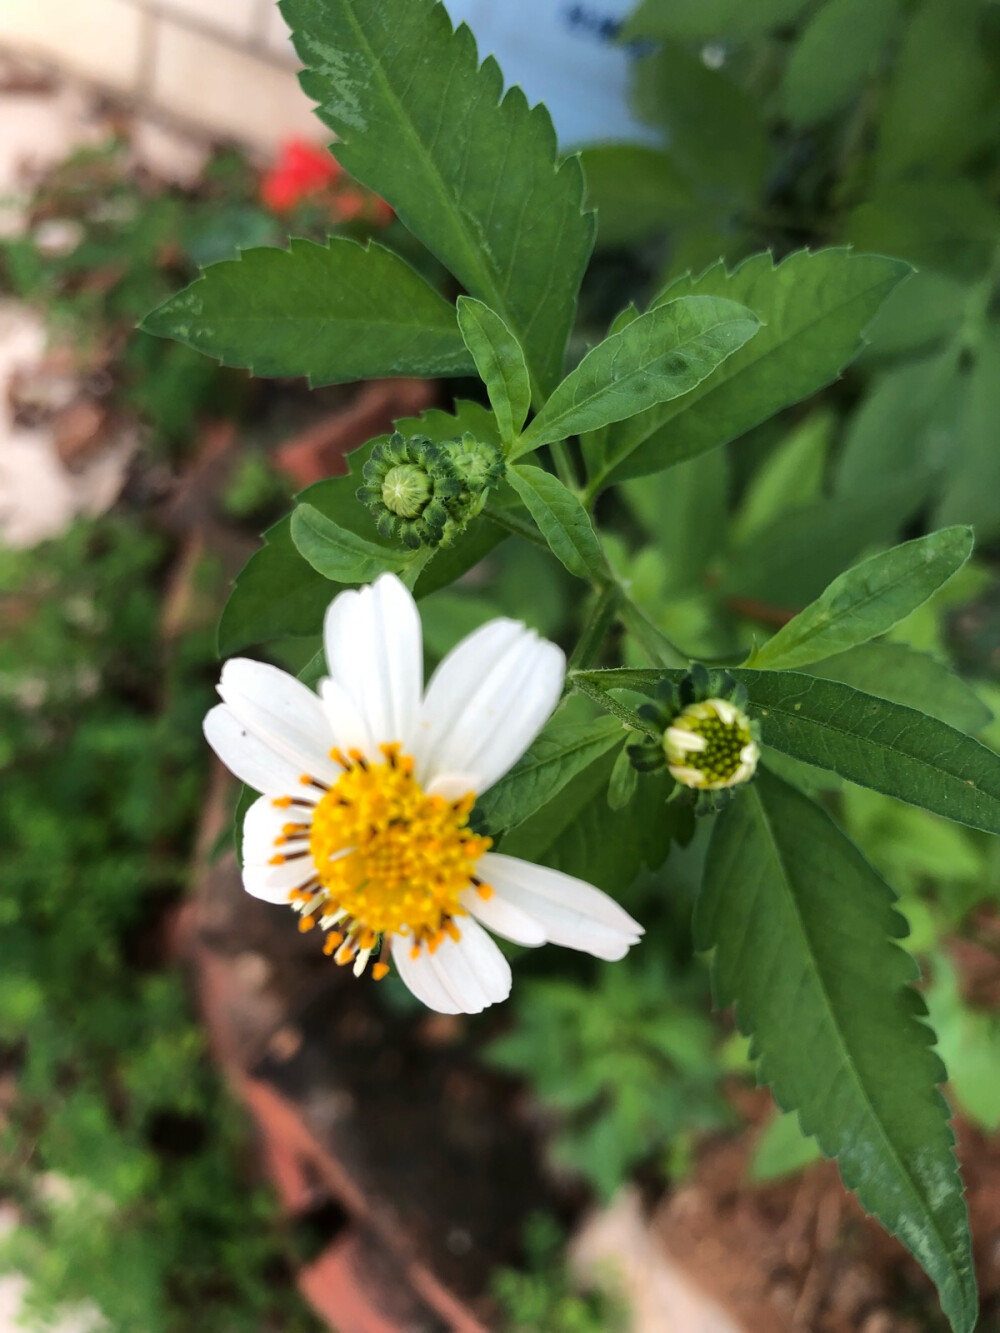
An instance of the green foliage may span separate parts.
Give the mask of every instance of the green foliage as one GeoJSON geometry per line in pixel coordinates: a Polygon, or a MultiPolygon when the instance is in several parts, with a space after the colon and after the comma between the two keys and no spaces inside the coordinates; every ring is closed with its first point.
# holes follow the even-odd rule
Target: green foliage
{"type": "Polygon", "coordinates": [[[507,480],[523,502],[553,553],[572,575],[585,580],[601,572],[605,564],[601,546],[588,513],[579,500],[557,477],[535,466],[511,464],[507,471],[507,480]]]}
{"type": "Polygon", "coordinates": [[[840,684],[792,672],[734,672],[748,690],[752,714],[760,718],[764,742],[790,756],[833,771],[846,778],[974,828],[1000,833],[1000,755],[937,719],[840,684]]]}
{"type": "Polygon", "coordinates": [[[570,158],[557,165],[555,135],[545,108],[530,108],[518,86],[502,95],[502,74],[491,56],[480,67],[472,34],[464,25],[453,31],[444,5],[422,0],[402,6],[392,0],[284,0],[281,7],[306,70],[301,77],[303,88],[318,104],[318,114],[340,138],[335,155],[352,174],[386,199],[402,221],[473,295],[499,314],[525,351],[535,391],[546,395],[560,376],[565,346],[574,317],[578,287],[593,244],[593,218],[582,212],[584,186],[578,159],[570,158]],[[516,189],[498,189],[497,170],[502,161],[504,175],[519,182],[516,189]]]}
{"type": "Polygon", "coordinates": [[[962,732],[973,734],[980,732],[990,720],[991,712],[971,687],[944,664],[927,654],[915,651],[903,643],[880,641],[863,645],[811,665],[808,674],[850,685],[859,691],[898,703],[945,722],[962,732]]]}
{"type": "Polygon", "coordinates": [[[183,977],[164,966],[164,912],[183,889],[206,770],[197,724],[212,695],[206,676],[212,653],[206,632],[193,634],[167,652],[159,634],[159,586],[168,549],[143,526],[122,515],[80,525],[36,550],[0,554],[0,585],[11,616],[0,646],[0,710],[4,900],[0,920],[0,1038],[4,1067],[17,1083],[0,1138],[0,1187],[22,1218],[0,1247],[0,1264],[28,1277],[27,1314],[45,1327],[67,1306],[92,1306],[115,1333],[278,1329],[299,1333],[313,1327],[282,1278],[272,1203],[244,1178],[245,1125],[208,1065],[203,1034],[190,1015],[183,977]]]}
{"type": "Polygon", "coordinates": [[[393,551],[361,537],[327,517],[311,504],[301,502],[292,513],[290,531],[295,548],[314,570],[325,578],[343,584],[357,584],[373,581],[382,571],[402,569],[410,557],[403,551],[393,551]]]}
{"type": "MultiPolygon", "coordinates": [[[[254,554],[239,576],[219,623],[219,652],[228,656],[252,644],[282,636],[315,634],[336,587],[302,558],[292,539],[289,517],[265,531],[263,548],[254,554]]],[[[389,437],[382,435],[348,456],[349,474],[314,484],[301,493],[297,500],[318,510],[321,515],[368,544],[385,546],[387,568],[397,552],[381,541],[369,512],[357,501],[356,492],[362,480],[361,469],[375,444],[389,437]]],[[[452,438],[467,430],[481,439],[497,439],[489,415],[475,403],[458,403],[455,416],[436,410],[395,423],[404,436],[418,433],[436,440],[452,438]]],[[[443,582],[450,582],[502,540],[502,530],[484,527],[457,542],[449,556],[439,556],[417,583],[418,595],[443,585],[433,578],[444,567],[443,582]]]]}
{"type": "Polygon", "coordinates": [[[501,318],[479,301],[463,296],[457,302],[458,323],[477,370],[486,387],[497,422],[497,427],[501,442],[507,447],[512,444],[524,425],[531,403],[531,386],[527,368],[521,348],[501,318]]]}
{"type": "Polygon", "coordinates": [[[751,309],[763,325],[758,333],[692,393],[633,417],[610,433],[600,465],[592,468],[591,489],[667,467],[734,439],[787,406],[813,393],[834,379],[859,350],[863,332],[885,298],[907,273],[905,264],[877,256],[854,255],[844,250],[825,250],[813,255],[800,250],[776,265],[767,254],[756,255],[731,272],[720,262],[695,278],[688,275],[669,285],[657,299],[657,305],[690,296],[712,296],[737,302],[751,309]]]}
{"type": "Polygon", "coordinates": [[[799,128],[814,124],[843,109],[851,100],[869,72],[873,70],[899,16],[899,0],[831,0],[813,13],[806,25],[785,70],[781,93],[783,110],[793,125],[799,128]],[[850,32],[850,41],[843,41],[844,32],[850,32]]]}
{"type": "Polygon", "coordinates": [[[596,986],[587,988],[556,980],[525,983],[517,1002],[531,1020],[489,1045],[488,1059],[503,1069],[529,1077],[541,1101],[561,1116],[562,1122],[552,1148],[557,1162],[585,1176],[603,1196],[609,1197],[634,1165],[665,1149],[673,1137],[686,1129],[715,1127],[727,1118],[717,1086],[720,1070],[713,1054],[713,1030],[709,1021],[686,1003],[684,985],[669,982],[659,961],[649,955],[642,964],[625,963],[602,972],[596,986]]]}
{"type": "Polygon", "coordinates": [[[477,807],[487,828],[492,832],[505,831],[516,827],[552,800],[578,774],[588,768],[621,738],[621,726],[612,719],[604,717],[593,721],[564,721],[557,718],[548,724],[516,766],[478,802],[477,807]]]}
{"type": "Polygon", "coordinates": [[[383,376],[436,376],[468,373],[473,366],[456,325],[453,307],[392,251],[371,243],[364,248],[345,238],[330,238],[324,246],[292,237],[287,250],[264,248],[244,251],[238,259],[210,266],[195,283],[147,315],[142,326],[146,332],[173,339],[215,358],[224,366],[243,367],[260,376],[304,376],[315,386],[383,376]]]}
{"type": "Polygon", "coordinates": [[[803,1135],[796,1114],[775,1114],[766,1124],[755,1144],[753,1154],[749,1164],[748,1177],[754,1183],[764,1184],[798,1172],[822,1157],[815,1139],[803,1135]]]}
{"type": "Polygon", "coordinates": [[[826,814],[779,779],[766,775],[719,818],[694,919],[697,947],[712,951],[713,991],[718,1005],[735,1004],[740,1030],[753,1036],[753,1050],[781,1108],[798,1110],[804,1132],[815,1136],[826,1155],[836,1157],[845,1183],[856,1191],[864,1207],[904,1241],[939,1287],[942,1303],[955,1328],[970,1333],[977,1320],[978,1302],[969,1251],[968,1224],[946,1105],[936,1086],[945,1079],[944,1065],[931,1050],[934,1034],[922,1020],[925,1008],[911,985],[917,973],[911,959],[895,942],[907,928],[893,907],[893,895],[826,814]]]}
{"type": "Polygon", "coordinates": [[[504,1268],[494,1274],[493,1290],[504,1311],[504,1333],[535,1333],[543,1329],[548,1333],[623,1333],[627,1326],[626,1312],[617,1301],[602,1292],[579,1293],[571,1285],[560,1250],[562,1238],[558,1225],[545,1214],[536,1214],[525,1227],[526,1269],[504,1268]]]}
{"type": "Polygon", "coordinates": [[[789,669],[840,653],[887,632],[928,599],[970,557],[973,543],[971,528],[957,527],[936,532],[870,558],[839,576],[816,601],[802,611],[748,658],[748,664],[758,668],[789,669]]]}
{"type": "MultiPolygon", "coordinates": [[[[209,272],[197,292],[256,267],[313,274],[331,263],[366,270],[360,285],[240,283],[175,331],[205,347],[254,300],[338,333],[301,335],[283,321],[265,332],[253,363],[332,379],[371,369],[417,369],[421,356],[480,374],[479,399],[399,425],[439,443],[468,433],[502,451],[506,474],[456,540],[410,570],[425,608],[431,657],[495,613],[523,617],[566,642],[571,664],[565,706],[514,771],[481,799],[473,816],[511,852],[579,876],[635,905],[649,929],[641,960],[554,981],[550,950],[521,960],[534,976],[498,1058],[530,1076],[541,1098],[564,1114],[556,1149],[606,1192],[702,1119],[714,1124],[718,1062],[693,993],[675,985],[663,938],[686,945],[685,903],[704,851],[668,773],[638,775],[622,761],[631,740],[658,732],[635,698],[687,670],[693,655],[732,669],[762,730],[761,777],[739,788],[714,830],[697,912],[697,943],[713,950],[716,992],[755,1036],[761,1074],[936,1281],[955,1330],[971,1330],[975,1304],[966,1224],[935,1054],[883,870],[904,890],[917,952],[930,951],[959,1096],[985,1124],[992,1083],[971,1073],[993,1041],[992,1019],[956,999],[937,963],[940,930],[965,926],[970,905],[996,893],[996,861],[983,834],[1000,832],[1000,762],[979,689],[952,671],[951,640],[986,675],[997,618],[988,594],[996,471],[998,222],[994,165],[1000,129],[987,97],[1000,69],[995,16],[982,0],[946,2],[644,0],[625,33],[655,42],[637,66],[637,110],[665,131],[661,147],[600,146],[585,153],[588,196],[601,215],[604,253],[580,288],[593,237],[579,160],[557,161],[551,122],[499,73],[432,0],[284,0],[311,94],[339,138],[336,155],[375,190],[468,294],[452,307],[389,252],[295,246],[209,272]],[[342,349],[351,310],[370,323],[342,349]],[[972,521],[980,539],[979,565],[969,563],[972,521]]],[[[298,635],[297,666],[313,654],[323,611],[336,591],[407,563],[401,530],[375,527],[355,496],[371,442],[351,457],[351,474],[312,487],[241,574],[221,625],[223,649],[298,635]]],[[[755,1171],[769,1177],[808,1153],[785,1119],[763,1141],[755,1171]]],[[[561,1310],[543,1291],[538,1322],[557,1328],[561,1310]]],[[[12,1012],[32,1012],[31,987],[11,995],[12,1012]]]]}
{"type": "Polygon", "coordinates": [[[686,395],[757,333],[760,324],[753,312],[728,299],[695,296],[670,301],[634,319],[587,354],[578,366],[563,380],[521,438],[512,455],[516,457],[540,446],[630,418],[658,404],[686,395]]]}

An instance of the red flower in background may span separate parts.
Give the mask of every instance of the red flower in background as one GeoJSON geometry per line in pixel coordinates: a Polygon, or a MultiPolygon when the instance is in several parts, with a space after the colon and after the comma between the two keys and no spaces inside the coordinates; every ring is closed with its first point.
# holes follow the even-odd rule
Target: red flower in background
{"type": "Polygon", "coordinates": [[[304,200],[333,186],[343,174],[341,166],[328,152],[305,140],[295,139],[287,142],[281,149],[276,164],[262,177],[261,196],[265,205],[276,212],[290,211],[304,200]]]}
{"type": "Polygon", "coordinates": [[[357,220],[369,222],[372,226],[384,226],[393,218],[393,211],[381,198],[350,180],[340,165],[328,152],[305,140],[293,139],[283,145],[274,166],[264,174],[261,183],[261,199],[265,206],[275,213],[289,213],[304,202],[327,203],[333,219],[338,222],[357,220]]]}

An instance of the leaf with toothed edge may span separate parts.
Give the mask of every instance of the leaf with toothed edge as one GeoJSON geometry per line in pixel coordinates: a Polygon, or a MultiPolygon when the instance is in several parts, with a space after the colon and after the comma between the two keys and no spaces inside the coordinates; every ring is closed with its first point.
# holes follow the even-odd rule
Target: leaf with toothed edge
{"type": "Polygon", "coordinates": [[[761,1080],[769,1083],[782,1110],[798,1110],[803,1132],[815,1136],[826,1156],[837,1158],[843,1179],[865,1208],[904,1243],[934,1281],[955,1333],[972,1333],[979,1312],[967,1215],[945,1100],[938,1087],[946,1077],[920,995],[913,987],[918,967],[896,941],[906,934],[906,922],[894,909],[894,894],[822,809],[766,771],[721,814],[713,833],[694,921],[696,947],[712,954],[713,993],[720,1008],[735,1005],[739,1030],[752,1037],[761,1080]]]}
{"type": "Polygon", "coordinates": [[[195,282],[150,313],[141,326],[147,332],[176,340],[218,360],[223,365],[245,368],[260,376],[305,376],[313,386],[392,376],[444,376],[469,374],[474,368],[458,328],[454,307],[396,254],[372,242],[366,247],[344,238],[330,238],[325,245],[291,237],[288,249],[261,248],[244,251],[239,258],[210,265],[195,282]]]}
{"type": "Polygon", "coordinates": [[[835,379],[862,347],[864,331],[889,293],[911,270],[905,262],[876,255],[856,254],[846,249],[794,252],[776,264],[769,252],[752,256],[729,272],[721,261],[697,276],[685,275],[668,284],[653,306],[694,294],[728,298],[748,306],[762,322],[761,331],[689,394],[612,427],[603,443],[602,458],[589,458],[593,490],[624,479],[658,471],[735,439],[784,408],[812,394],[835,379]]]}
{"type": "MultiPolygon", "coordinates": [[[[733,667],[729,674],[747,689],[749,714],[760,721],[763,745],[815,767],[831,770],[848,780],[968,826],[1000,835],[1000,755],[985,745],[935,717],[841,683],[793,671],[761,671],[733,667]]],[[[603,692],[624,689],[651,692],[662,678],[677,682],[685,673],[676,669],[627,668],[569,673],[569,683],[580,677],[603,692]]]]}
{"type": "Polygon", "coordinates": [[[479,65],[475,39],[464,24],[454,29],[443,5],[432,0],[282,0],[281,8],[305,69],[300,78],[304,91],[318,103],[317,114],[339,137],[333,153],[349,172],[387,200],[401,220],[475,297],[497,312],[525,351],[536,398],[541,401],[561,377],[566,344],[574,321],[578,289],[594,243],[594,215],[583,211],[585,184],[578,157],[558,161],[555,132],[545,107],[530,108],[519,86],[503,91],[503,74],[492,56],[479,65]]]}

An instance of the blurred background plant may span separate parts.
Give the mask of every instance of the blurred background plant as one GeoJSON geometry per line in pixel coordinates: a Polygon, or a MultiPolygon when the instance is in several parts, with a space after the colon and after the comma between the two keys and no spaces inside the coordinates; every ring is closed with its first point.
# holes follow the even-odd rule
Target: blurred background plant
{"type": "MultiPolygon", "coordinates": [[[[293,140],[264,173],[230,150],[218,153],[192,188],[164,187],[116,140],[72,154],[33,184],[24,233],[0,240],[0,287],[42,312],[53,346],[45,367],[11,386],[16,413],[57,413],[68,460],[90,455],[128,425],[141,441],[115,509],[31,550],[0,552],[0,767],[3,813],[0,920],[0,1192],[18,1213],[0,1258],[31,1280],[28,1310],[43,1328],[63,1306],[89,1305],[113,1331],[314,1328],[289,1280],[301,1248],[253,1177],[242,1119],[214,1073],[166,939],[189,875],[209,769],[199,730],[216,666],[212,629],[234,559],[287,503],[291,484],[274,464],[275,446],[332,400],[289,384],[266,385],[134,329],[139,318],[207,263],[293,235],[378,237],[436,280],[441,273],[385,206],[312,145],[293,140]],[[195,549],[164,512],[169,480],[190,477],[219,421],[233,429],[232,465],[210,480],[209,511],[230,537],[223,551],[195,549]]],[[[611,557],[649,618],[694,656],[723,657],[784,622],[854,558],[942,523],[973,523],[978,554],[947,589],[884,639],[826,662],[824,674],[927,708],[1000,749],[999,703],[1000,285],[1000,8],[987,0],[767,0],[643,0],[621,34],[636,45],[634,105],[666,146],[600,145],[583,153],[601,231],[574,345],[577,350],[631,298],[641,307],[665,280],[770,247],[778,258],[802,247],[844,243],[909,259],[919,269],[876,318],[868,348],[842,381],[739,441],[605,498],[611,557]]],[[[631,803],[622,840],[604,845],[611,763],[566,789],[564,827],[518,829],[519,849],[619,892],[649,931],[636,959],[611,970],[549,950],[519,958],[523,980],[503,1013],[468,1026],[483,1061],[523,1080],[555,1174],[574,1198],[608,1198],[633,1177],[653,1194],[692,1179],[704,1145],[732,1135],[747,1144],[745,1190],[804,1171],[816,1156],[791,1119],[746,1096],[754,1062],[727,1022],[711,1018],[705,969],[690,959],[691,910],[705,839],[678,825],[648,830],[657,792],[631,803]]],[[[927,999],[962,1117],[986,1135],[1000,1128],[1000,855],[991,839],[785,761],[796,781],[819,792],[900,895],[928,978],[927,999]]],[[[564,635],[577,614],[566,575],[533,546],[507,541],[459,588],[430,595],[423,610],[433,658],[486,617],[514,612],[553,638],[564,635]]],[[[511,1332],[588,1333],[625,1326],[615,1303],[571,1291],[555,1224],[540,1221],[526,1239],[526,1267],[501,1271],[495,1289],[511,1332]]],[[[315,645],[287,643],[283,661],[303,666],[315,645]]],[[[936,1327],[925,1305],[909,1327],[936,1327]]]]}

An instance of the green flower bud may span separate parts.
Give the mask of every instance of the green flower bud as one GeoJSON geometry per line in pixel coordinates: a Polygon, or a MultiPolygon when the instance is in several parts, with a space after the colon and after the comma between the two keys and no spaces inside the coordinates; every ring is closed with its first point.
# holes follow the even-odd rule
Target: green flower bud
{"type": "Polygon", "coordinates": [[[629,748],[629,757],[639,772],[649,772],[666,767],[677,784],[674,795],[694,800],[696,814],[708,813],[724,805],[736,787],[752,779],[760,757],[759,728],[745,713],[747,693],[726,671],[709,671],[698,663],[676,685],[664,679],[657,688],[656,699],[638,710],[644,720],[652,722],[659,734],[629,748]]]}
{"type": "Polygon", "coordinates": [[[485,504],[488,490],[499,482],[504,470],[503,457],[497,447],[477,441],[470,434],[455,440],[435,442],[424,436],[405,438],[398,431],[388,440],[375,447],[363,470],[365,485],[358,489],[357,496],[372,512],[379,531],[385,538],[398,540],[410,548],[449,545],[485,504]]]}
{"type": "Polygon", "coordinates": [[[426,506],[432,495],[432,481],[428,474],[416,464],[400,464],[390,468],[382,483],[382,499],[387,509],[399,517],[410,519],[417,518],[426,506]]]}

